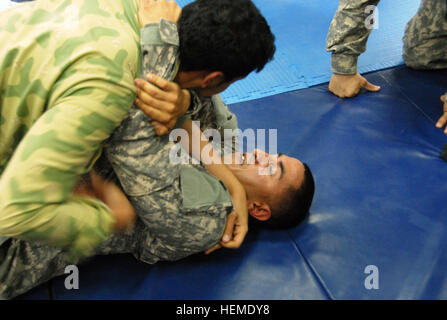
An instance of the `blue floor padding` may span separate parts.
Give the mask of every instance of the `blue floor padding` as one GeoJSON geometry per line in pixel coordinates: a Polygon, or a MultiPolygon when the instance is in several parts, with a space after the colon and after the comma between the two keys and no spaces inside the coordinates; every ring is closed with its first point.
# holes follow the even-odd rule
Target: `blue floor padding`
{"type": "Polygon", "coordinates": [[[288,234],[283,232],[273,232],[259,231],[249,235],[243,248],[238,251],[221,250],[207,256],[201,254],[173,263],[160,263],[152,266],[137,262],[131,255],[110,256],[98,257],[80,269],[80,290],[70,291],[64,289],[64,277],[59,277],[54,283],[55,295],[56,299],[188,299],[217,299],[221,300],[232,299],[326,299],[327,295],[313,275],[288,234]]]}
{"type": "Polygon", "coordinates": [[[401,68],[398,72],[391,70],[386,70],[380,74],[388,83],[392,83],[394,87],[398,89],[410,100],[414,103],[415,107],[420,109],[431,121],[436,122],[442,114],[442,109],[439,108],[440,98],[447,90],[446,81],[447,76],[445,72],[433,71],[420,71],[408,68],[401,68]],[[420,77],[424,78],[424,81],[414,81],[414,79],[420,77]],[[428,92],[432,93],[429,97],[425,94],[420,93],[428,92]]]}
{"type": "Polygon", "coordinates": [[[197,255],[175,263],[160,263],[152,266],[141,263],[127,255],[99,257],[80,267],[80,291],[65,291],[63,284],[64,277],[60,277],[52,283],[56,299],[331,299],[447,299],[447,245],[447,209],[445,202],[447,191],[447,164],[440,159],[439,154],[447,137],[433,125],[442,112],[442,105],[439,100],[440,92],[447,90],[447,71],[416,71],[401,67],[365,75],[368,80],[383,87],[379,93],[364,93],[355,98],[344,101],[327,92],[327,84],[257,100],[232,105],[231,109],[237,114],[241,128],[278,128],[278,150],[300,158],[309,164],[314,173],[317,189],[310,217],[304,224],[288,232],[251,231],[240,251],[221,250],[209,256],[197,255]],[[363,271],[370,264],[379,268],[379,290],[367,290],[363,284],[367,275],[363,271]]]}
{"type": "MultiPolygon", "coordinates": [[[[444,271],[447,267],[447,210],[445,203],[447,192],[447,164],[439,158],[442,145],[447,143],[447,139],[434,125],[434,121],[441,115],[442,105],[438,98],[447,88],[447,72],[423,72],[400,68],[368,75],[368,79],[382,86],[382,91],[376,94],[368,93],[351,100],[338,99],[327,92],[326,85],[261,100],[263,104],[274,107],[275,120],[271,120],[272,109],[262,120],[282,128],[288,126],[292,117],[296,123],[286,131],[295,130],[296,137],[287,152],[303,157],[311,166],[315,173],[318,189],[312,212],[310,223],[292,232],[297,244],[313,269],[317,272],[330,296],[336,299],[447,299],[447,282],[444,271]],[[364,267],[375,264],[380,270],[380,289],[369,291],[364,288],[364,267]]],[[[242,103],[239,110],[246,116],[238,118],[246,125],[254,119],[248,115],[256,108],[242,103]]],[[[279,139],[287,139],[290,135],[280,135],[279,139]]]]}
{"type": "MultiPolygon", "coordinates": [[[[308,87],[329,81],[331,75],[330,66],[330,54],[325,51],[327,34],[330,23],[338,5],[338,0],[321,0],[317,1],[299,0],[253,0],[266,18],[276,38],[277,51],[274,60],[259,74],[252,74],[245,79],[231,86],[222,96],[228,104],[251,100],[308,87]]],[[[378,29],[374,30],[368,42],[368,51],[360,57],[358,69],[361,73],[374,71],[403,64],[402,55],[402,39],[406,23],[416,13],[420,0],[395,0],[391,1],[383,1],[378,5],[379,10],[378,29]]],[[[193,0],[178,0],[179,5],[183,6],[193,0]]]]}
{"type": "Polygon", "coordinates": [[[15,298],[15,300],[49,300],[51,299],[50,292],[50,282],[48,282],[22,295],[15,298]]]}

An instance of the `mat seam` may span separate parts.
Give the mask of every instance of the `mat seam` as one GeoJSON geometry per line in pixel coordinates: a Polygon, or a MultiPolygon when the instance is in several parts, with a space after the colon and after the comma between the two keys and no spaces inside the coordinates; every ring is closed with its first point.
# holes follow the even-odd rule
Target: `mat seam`
{"type": "Polygon", "coordinates": [[[396,87],[384,77],[379,72],[379,73],[378,73],[381,78],[391,86],[392,86],[400,92],[406,100],[410,102],[410,104],[420,112],[425,117],[432,123],[437,123],[432,119],[431,119],[429,115],[423,111],[423,109],[419,107],[416,103],[412,101],[410,97],[402,90],[398,87],[396,87]]]}
{"type": "Polygon", "coordinates": [[[334,296],[331,293],[329,289],[325,284],[324,280],[322,278],[318,273],[313,265],[305,256],[299,246],[294,239],[290,233],[291,232],[287,232],[295,248],[299,254],[303,259],[305,263],[308,267],[311,272],[316,279],[318,283],[325,293],[327,297],[331,300],[336,300],[334,296]]]}

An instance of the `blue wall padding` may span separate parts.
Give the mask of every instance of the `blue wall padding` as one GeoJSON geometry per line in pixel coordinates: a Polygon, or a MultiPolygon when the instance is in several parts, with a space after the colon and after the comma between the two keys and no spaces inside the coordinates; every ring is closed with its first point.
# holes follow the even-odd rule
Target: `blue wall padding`
{"type": "MultiPolygon", "coordinates": [[[[298,0],[253,0],[268,21],[276,38],[277,52],[274,60],[259,74],[252,74],[247,78],[233,85],[222,96],[228,104],[255,99],[304,88],[329,81],[331,75],[330,66],[330,54],[325,51],[327,34],[330,23],[338,5],[338,0],[322,0],[318,1],[298,0]]],[[[407,21],[414,15],[420,2],[419,0],[395,0],[391,1],[382,1],[379,5],[379,28],[373,31],[368,43],[368,51],[359,59],[359,71],[363,73],[391,67],[402,64],[402,38],[407,21]]],[[[183,6],[192,0],[178,0],[179,5],[183,6]]]]}

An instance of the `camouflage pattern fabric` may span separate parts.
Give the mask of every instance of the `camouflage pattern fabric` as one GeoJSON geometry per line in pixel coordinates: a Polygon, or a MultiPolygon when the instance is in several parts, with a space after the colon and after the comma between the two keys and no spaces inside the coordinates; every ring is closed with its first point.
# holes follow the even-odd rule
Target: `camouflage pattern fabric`
{"type": "MultiPolygon", "coordinates": [[[[434,69],[447,68],[447,47],[446,43],[447,31],[447,0],[423,0],[417,13],[410,21],[407,26],[404,38],[404,62],[411,67],[421,69],[434,69]]],[[[366,27],[365,23],[371,14],[367,9],[368,6],[375,6],[380,2],[377,0],[340,0],[338,9],[331,23],[327,38],[327,51],[332,51],[332,72],[336,74],[355,74],[357,70],[357,64],[358,56],[366,50],[366,44],[371,31],[366,27]]]]}
{"type": "Polygon", "coordinates": [[[405,35],[403,39],[404,43],[404,52],[403,57],[407,66],[417,69],[443,69],[447,68],[447,0],[423,0],[417,13],[409,22],[406,27],[405,35]]]}
{"type": "MultiPolygon", "coordinates": [[[[148,118],[134,106],[127,117],[106,143],[105,151],[93,167],[100,175],[116,182],[126,191],[136,210],[138,218],[134,228],[126,233],[114,234],[94,248],[93,253],[98,255],[122,253],[132,253],[137,259],[151,264],[161,260],[173,261],[208,249],[220,240],[225,224],[227,214],[233,210],[231,199],[224,186],[199,165],[174,165],[169,162],[169,152],[173,144],[167,136],[161,137],[156,136],[148,118]],[[119,180],[110,163],[115,165],[119,180]]],[[[49,247],[42,243],[0,237],[0,299],[10,299],[31,289],[63,273],[67,265],[80,263],[86,260],[69,255],[63,248],[49,247]]],[[[143,70],[172,79],[178,68],[177,42],[173,41],[175,37],[163,37],[175,29],[176,25],[162,20],[159,25],[148,25],[142,30],[141,45],[143,70]]],[[[204,99],[193,92],[193,105],[187,115],[201,121],[202,129],[215,128],[220,130],[237,128],[237,120],[219,96],[204,99]]],[[[237,148],[237,137],[233,137],[226,147],[237,148]]]]}
{"type": "Polygon", "coordinates": [[[89,256],[100,242],[105,240],[112,232],[114,220],[109,210],[102,202],[86,197],[73,195],[72,190],[79,176],[89,170],[103,142],[127,116],[135,95],[134,80],[139,70],[139,52],[140,32],[137,14],[137,0],[42,0],[22,4],[0,12],[0,119],[0,235],[69,248],[73,256],[89,256]]]}
{"type": "MultiPolygon", "coordinates": [[[[157,136],[149,118],[141,110],[134,106],[131,110],[129,116],[112,135],[105,148],[105,155],[126,194],[137,212],[140,221],[144,224],[143,235],[134,256],[147,263],[154,263],[160,260],[175,261],[195,253],[201,252],[211,247],[219,241],[223,233],[227,216],[233,209],[231,198],[223,184],[205,170],[202,166],[193,164],[189,155],[183,153],[181,164],[169,160],[176,144],[166,135],[161,137],[157,136]]],[[[160,26],[161,46],[144,43],[146,37],[142,36],[143,63],[142,68],[143,73],[150,72],[171,80],[176,76],[178,60],[178,36],[176,24],[161,21],[160,26]]],[[[188,115],[194,119],[201,121],[204,125],[223,130],[223,128],[236,129],[237,123],[234,119],[230,126],[228,122],[218,121],[220,113],[231,112],[219,97],[202,98],[193,92],[193,106],[188,115]]],[[[102,165],[107,167],[106,161],[102,161],[102,165]]],[[[104,170],[104,166],[98,170],[104,170]]]]}

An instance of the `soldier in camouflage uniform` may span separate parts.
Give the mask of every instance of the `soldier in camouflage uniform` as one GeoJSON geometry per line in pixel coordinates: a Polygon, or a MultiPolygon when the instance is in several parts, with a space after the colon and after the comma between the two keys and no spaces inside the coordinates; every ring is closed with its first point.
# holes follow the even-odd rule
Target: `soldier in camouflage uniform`
{"type": "MultiPolygon", "coordinates": [[[[227,214],[233,209],[230,195],[222,183],[212,176],[200,165],[173,164],[169,162],[169,154],[173,144],[167,136],[157,137],[150,121],[143,112],[134,106],[127,117],[105,145],[105,153],[95,165],[95,169],[102,175],[120,184],[129,197],[139,217],[133,230],[121,235],[113,235],[104,243],[95,249],[94,254],[132,253],[140,260],[149,263],[154,263],[160,260],[177,260],[189,255],[208,249],[220,240],[225,226],[227,214]],[[119,180],[115,176],[112,166],[119,180]]],[[[51,247],[36,241],[32,242],[16,239],[3,239],[3,243],[0,247],[0,298],[10,298],[26,291],[35,286],[63,273],[65,266],[81,262],[80,256],[69,255],[63,249],[51,247]]],[[[162,19],[159,25],[148,25],[142,30],[141,47],[143,66],[142,70],[153,73],[168,79],[174,79],[178,69],[178,37],[175,24],[162,19]]],[[[187,118],[201,121],[201,129],[214,128],[219,130],[223,139],[224,129],[237,129],[237,120],[218,95],[206,99],[193,92],[193,102],[188,114],[178,121],[179,126],[187,118]]],[[[223,141],[224,149],[235,151],[237,147],[237,136],[233,136],[227,141],[223,141]]]]}
{"type": "MultiPolygon", "coordinates": [[[[138,73],[140,65],[139,54],[140,33],[138,16],[139,0],[44,0],[20,5],[0,13],[0,37],[2,62],[0,66],[0,189],[0,235],[44,242],[48,244],[70,248],[74,255],[88,256],[95,246],[109,236],[116,222],[109,207],[102,202],[85,196],[73,195],[72,191],[78,177],[88,171],[99,155],[103,143],[128,114],[135,95],[134,80],[138,73]]],[[[158,41],[161,36],[155,32],[155,36],[158,41]]]]}
{"type": "MultiPolygon", "coordinates": [[[[112,163],[126,193],[130,197],[139,217],[134,229],[123,234],[113,235],[93,253],[98,254],[131,253],[144,262],[153,264],[160,260],[174,261],[209,248],[219,241],[226,223],[226,215],[233,210],[231,198],[224,187],[200,165],[177,165],[169,163],[169,153],[173,145],[168,136],[157,136],[149,118],[134,105],[131,110],[128,118],[124,120],[105,146],[105,153],[95,164],[94,168],[103,178],[119,183],[109,161],[112,163]]],[[[33,287],[63,273],[66,266],[79,263],[81,259],[67,254],[63,249],[49,247],[41,243],[4,238],[0,250],[0,298],[7,299],[27,291],[33,287]]],[[[178,69],[178,37],[176,24],[162,19],[159,25],[147,25],[141,32],[143,70],[172,80],[178,69]]],[[[219,128],[223,134],[224,128],[237,129],[237,120],[219,97],[201,98],[194,93],[193,104],[189,115],[202,122],[202,128],[219,128]]],[[[225,145],[233,150],[237,148],[237,136],[225,145]]]]}
{"type": "MultiPolygon", "coordinates": [[[[357,73],[357,64],[358,56],[366,50],[366,43],[372,28],[368,28],[368,19],[371,13],[366,7],[371,6],[377,6],[380,0],[340,0],[338,9],[331,23],[327,39],[327,50],[332,52],[332,72],[334,73],[329,86],[330,91],[341,97],[351,97],[357,94],[363,86],[370,91],[379,91],[380,87],[373,85],[357,73]]],[[[403,39],[404,45],[403,57],[407,66],[417,69],[447,69],[447,0],[422,0],[419,10],[413,18],[408,22],[403,39]]],[[[444,108],[443,125],[447,122],[447,102],[444,108]]],[[[441,127],[440,122],[437,127],[441,127]]]]}
{"type": "Polygon", "coordinates": [[[79,176],[87,171],[100,151],[101,144],[127,116],[135,95],[134,79],[138,74],[140,61],[139,56],[140,28],[138,18],[138,0],[44,0],[24,3],[0,13],[0,165],[0,235],[28,240],[44,241],[46,244],[69,247],[74,255],[89,255],[92,249],[111,234],[115,221],[110,209],[102,202],[88,197],[73,195],[72,190],[79,176]]]}

